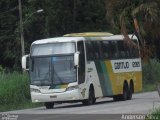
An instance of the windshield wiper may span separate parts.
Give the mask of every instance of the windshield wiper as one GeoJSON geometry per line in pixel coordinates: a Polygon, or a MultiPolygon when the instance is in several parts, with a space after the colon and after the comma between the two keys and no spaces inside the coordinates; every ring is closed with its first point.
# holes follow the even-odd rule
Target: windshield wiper
{"type": "MultiPolygon", "coordinates": [[[[59,76],[55,70],[53,65],[53,71],[60,81],[63,83],[63,81],[59,76]]],[[[53,79],[51,80],[53,81],[53,79]]],[[[55,82],[53,82],[53,83],[54,83],[55,82]]]]}

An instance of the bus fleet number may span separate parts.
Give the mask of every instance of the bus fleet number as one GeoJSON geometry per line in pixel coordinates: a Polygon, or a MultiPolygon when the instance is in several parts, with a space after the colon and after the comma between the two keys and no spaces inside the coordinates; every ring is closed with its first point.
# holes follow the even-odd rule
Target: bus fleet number
{"type": "Polygon", "coordinates": [[[132,67],[140,67],[140,63],[138,62],[132,62],[132,67]]]}
{"type": "Polygon", "coordinates": [[[128,69],[129,67],[129,62],[118,62],[114,63],[115,70],[116,69],[128,69]]]}

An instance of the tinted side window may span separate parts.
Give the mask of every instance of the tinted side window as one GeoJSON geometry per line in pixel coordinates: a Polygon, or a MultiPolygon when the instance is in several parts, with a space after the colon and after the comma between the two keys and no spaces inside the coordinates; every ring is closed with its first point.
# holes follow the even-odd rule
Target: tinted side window
{"type": "Polygon", "coordinates": [[[85,82],[85,58],[84,45],[83,41],[79,41],[77,45],[78,45],[78,50],[80,53],[79,58],[79,62],[78,75],[78,83],[80,84],[85,82]]]}
{"type": "MultiPolygon", "coordinates": [[[[138,58],[139,56],[139,49],[137,47],[130,45],[132,46],[129,46],[127,45],[130,57],[131,58],[138,58]]],[[[137,41],[135,40],[134,41],[137,45],[137,41]]]]}
{"type": "Polygon", "coordinates": [[[103,60],[104,58],[103,46],[103,42],[101,41],[99,41],[97,42],[98,46],[99,58],[99,60],[103,60]]]}
{"type": "Polygon", "coordinates": [[[94,56],[93,58],[93,49],[92,42],[90,41],[86,41],[86,50],[87,60],[89,61],[93,60],[94,56]]]}
{"type": "Polygon", "coordinates": [[[126,58],[131,58],[131,53],[132,55],[131,50],[131,49],[124,41],[124,46],[126,58]]]}
{"type": "Polygon", "coordinates": [[[118,46],[117,41],[110,41],[109,44],[110,44],[111,58],[112,59],[117,59],[119,56],[118,50],[118,46]]]}
{"type": "Polygon", "coordinates": [[[111,53],[109,41],[104,41],[103,40],[102,44],[101,48],[102,46],[102,50],[104,58],[105,59],[109,59],[111,57],[111,53]]]}
{"type": "Polygon", "coordinates": [[[99,51],[99,46],[97,41],[93,41],[92,43],[93,47],[93,50],[94,60],[99,60],[100,56],[99,51]]]}

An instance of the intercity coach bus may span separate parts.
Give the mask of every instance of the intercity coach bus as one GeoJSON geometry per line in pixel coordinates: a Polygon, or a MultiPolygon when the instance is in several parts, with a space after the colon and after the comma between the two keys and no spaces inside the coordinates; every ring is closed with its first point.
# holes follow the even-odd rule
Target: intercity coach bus
{"type": "MultiPolygon", "coordinates": [[[[95,103],[97,98],[106,97],[113,97],[114,101],[124,100],[128,100],[132,99],[132,93],[141,91],[142,87],[142,75],[141,60],[140,56],[139,47],[128,46],[125,41],[122,35],[114,35],[110,33],[98,33],[95,32],[91,33],[86,33],[68,34],[60,37],[38,40],[32,43],[29,55],[22,56],[22,69],[29,70],[30,80],[30,89],[32,102],[43,102],[47,109],[53,109],[54,103],[73,102],[81,102],[85,105],[90,105],[95,103]],[[26,67],[27,59],[29,57],[29,68],[26,67]]],[[[137,37],[133,35],[129,35],[130,39],[138,46],[138,42],[137,37]]]]}

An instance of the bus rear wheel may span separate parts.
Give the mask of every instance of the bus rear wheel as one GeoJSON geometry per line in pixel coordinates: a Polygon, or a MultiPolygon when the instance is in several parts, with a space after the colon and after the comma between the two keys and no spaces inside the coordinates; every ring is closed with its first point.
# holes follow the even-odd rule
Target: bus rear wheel
{"type": "Polygon", "coordinates": [[[123,89],[123,93],[121,97],[121,100],[125,101],[126,99],[127,101],[128,93],[128,85],[129,84],[125,83],[123,89]]]}
{"type": "Polygon", "coordinates": [[[91,87],[90,86],[88,99],[82,101],[83,105],[90,105],[95,104],[96,100],[94,91],[95,90],[91,87]]]}
{"type": "Polygon", "coordinates": [[[53,109],[54,105],[54,103],[52,102],[45,102],[44,104],[47,110],[48,109],[53,109]]]}
{"type": "Polygon", "coordinates": [[[120,101],[121,100],[121,96],[119,95],[115,95],[114,97],[113,95],[113,100],[116,101],[120,101]]]}
{"type": "Polygon", "coordinates": [[[133,91],[134,87],[133,84],[134,83],[130,84],[130,86],[128,90],[127,100],[131,100],[132,98],[133,91]]]}
{"type": "Polygon", "coordinates": [[[128,88],[128,84],[126,83],[124,83],[123,89],[123,93],[121,95],[117,95],[113,96],[113,100],[116,101],[123,101],[127,100],[128,94],[129,93],[128,90],[129,92],[128,88]]]}

